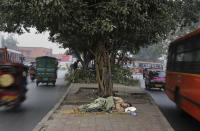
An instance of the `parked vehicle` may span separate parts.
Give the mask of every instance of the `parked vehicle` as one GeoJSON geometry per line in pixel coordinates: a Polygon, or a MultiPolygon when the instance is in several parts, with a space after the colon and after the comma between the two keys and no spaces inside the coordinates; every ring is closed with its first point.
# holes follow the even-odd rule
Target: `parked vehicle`
{"type": "Polygon", "coordinates": [[[160,89],[165,87],[165,78],[166,76],[164,71],[161,71],[149,70],[147,75],[145,77],[145,88],[147,89],[156,88],[160,88],[160,89]]]}
{"type": "Polygon", "coordinates": [[[27,89],[26,90],[27,81],[27,77],[28,67],[23,64],[23,57],[20,52],[6,49],[7,48],[0,48],[0,58],[2,58],[0,62],[0,106],[11,106],[15,107],[21,104],[26,98],[25,93],[26,95],[27,89]],[[8,54],[13,54],[11,55],[8,54]],[[11,57],[13,56],[14,58],[11,57]]]}
{"type": "Polygon", "coordinates": [[[56,81],[57,77],[57,70],[58,62],[56,58],[47,56],[43,56],[41,57],[37,57],[36,60],[36,83],[38,87],[39,83],[46,83],[48,85],[50,83],[51,83],[55,86],[56,81]]]}

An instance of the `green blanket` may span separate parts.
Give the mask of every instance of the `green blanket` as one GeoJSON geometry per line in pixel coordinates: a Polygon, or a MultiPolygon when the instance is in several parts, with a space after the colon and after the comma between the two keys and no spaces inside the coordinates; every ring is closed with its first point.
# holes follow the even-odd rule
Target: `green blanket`
{"type": "Polygon", "coordinates": [[[93,100],[95,101],[89,104],[83,105],[82,105],[78,107],[78,110],[82,112],[89,112],[104,111],[109,112],[113,109],[111,108],[115,106],[113,96],[111,96],[106,98],[101,98],[101,97],[95,100],[93,100]]]}

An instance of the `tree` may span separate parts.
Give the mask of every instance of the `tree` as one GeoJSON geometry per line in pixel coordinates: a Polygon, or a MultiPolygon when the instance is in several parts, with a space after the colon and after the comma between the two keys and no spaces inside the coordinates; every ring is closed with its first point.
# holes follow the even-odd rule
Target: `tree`
{"type": "Polygon", "coordinates": [[[17,50],[17,44],[19,44],[17,40],[16,40],[12,34],[11,35],[7,35],[9,36],[4,40],[4,44],[7,48],[17,50]]]}
{"type": "Polygon", "coordinates": [[[28,0],[2,0],[0,3],[0,30],[10,32],[22,33],[31,27],[35,27],[38,31],[38,32],[49,31],[51,40],[61,43],[65,47],[70,48],[74,50],[79,49],[80,52],[84,50],[93,54],[95,58],[97,79],[99,84],[99,92],[101,96],[106,96],[113,95],[113,88],[110,61],[111,56],[119,50],[133,52],[143,46],[155,43],[168,34],[171,30],[175,29],[179,16],[179,11],[177,7],[183,3],[183,0],[139,0],[140,1],[132,0],[28,0]]]}
{"type": "Polygon", "coordinates": [[[184,0],[179,3],[179,7],[183,9],[179,12],[182,13],[178,16],[180,16],[180,21],[181,21],[180,23],[181,27],[190,26],[195,23],[198,23],[199,22],[200,8],[200,1],[198,0],[184,0]]]}
{"type": "Polygon", "coordinates": [[[69,54],[76,54],[76,55],[78,59],[77,61],[79,61],[81,63],[83,70],[88,70],[90,62],[95,59],[94,58],[94,57],[89,51],[77,48],[73,48],[75,49],[68,49],[70,50],[66,53],[69,54]]]}
{"type": "Polygon", "coordinates": [[[161,44],[154,44],[156,45],[149,46],[146,48],[140,48],[139,52],[135,55],[134,56],[133,58],[136,60],[140,60],[150,62],[160,62],[159,58],[162,57],[163,52],[164,53],[162,49],[163,49],[163,45],[161,44]]]}
{"type": "Polygon", "coordinates": [[[200,26],[199,15],[200,17],[200,2],[197,0],[185,0],[183,1],[178,2],[177,7],[182,10],[179,11],[179,15],[177,20],[178,20],[176,29],[169,32],[167,35],[166,39],[164,39],[160,40],[157,44],[151,45],[145,48],[140,48],[140,50],[135,56],[134,54],[134,59],[138,59],[140,60],[157,62],[159,61],[158,59],[159,57],[163,57],[165,60],[167,56],[169,43],[174,40],[184,36],[185,35],[199,28],[200,26]]]}
{"type": "Polygon", "coordinates": [[[18,42],[14,37],[13,34],[8,35],[6,39],[3,35],[0,34],[0,43],[2,47],[7,47],[5,48],[17,50],[17,46],[18,42]]]}

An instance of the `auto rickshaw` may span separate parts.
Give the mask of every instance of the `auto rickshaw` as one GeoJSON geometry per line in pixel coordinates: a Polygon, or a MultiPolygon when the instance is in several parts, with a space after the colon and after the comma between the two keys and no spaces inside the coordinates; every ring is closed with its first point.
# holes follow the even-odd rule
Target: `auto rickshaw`
{"type": "Polygon", "coordinates": [[[26,98],[25,93],[26,95],[27,89],[26,90],[27,81],[27,75],[28,67],[27,67],[22,64],[1,64],[0,67],[0,106],[13,106],[15,107],[21,104],[26,98]]]}
{"type": "Polygon", "coordinates": [[[56,81],[57,77],[57,76],[58,60],[56,58],[47,56],[43,56],[41,57],[37,57],[36,60],[36,84],[38,87],[39,83],[46,83],[48,85],[50,83],[51,83],[55,86],[56,81]]]}

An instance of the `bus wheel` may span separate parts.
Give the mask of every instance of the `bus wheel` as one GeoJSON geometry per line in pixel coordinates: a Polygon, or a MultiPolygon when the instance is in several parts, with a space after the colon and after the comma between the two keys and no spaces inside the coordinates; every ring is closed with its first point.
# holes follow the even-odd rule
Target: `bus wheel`
{"type": "Polygon", "coordinates": [[[174,100],[176,104],[178,107],[179,109],[180,107],[180,98],[179,91],[179,87],[176,87],[175,89],[174,96],[174,100]]]}

